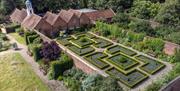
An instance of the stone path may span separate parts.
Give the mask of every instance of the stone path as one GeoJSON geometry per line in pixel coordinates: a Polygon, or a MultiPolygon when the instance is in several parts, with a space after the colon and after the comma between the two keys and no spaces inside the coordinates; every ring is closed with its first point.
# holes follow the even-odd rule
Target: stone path
{"type": "Polygon", "coordinates": [[[10,52],[17,52],[19,53],[25,58],[26,62],[32,66],[32,68],[34,71],[40,78],[45,84],[47,84],[52,91],[68,91],[67,88],[62,84],[64,83],[59,81],[53,80],[48,80],[47,76],[44,76],[42,72],[39,70],[39,66],[38,63],[35,62],[33,58],[29,56],[26,52],[27,52],[27,46],[21,44],[16,41],[12,36],[8,35],[7,35],[10,40],[11,44],[12,43],[16,42],[18,46],[18,48],[21,50],[16,51],[10,50],[3,52],[0,53],[2,54],[10,52]]]}

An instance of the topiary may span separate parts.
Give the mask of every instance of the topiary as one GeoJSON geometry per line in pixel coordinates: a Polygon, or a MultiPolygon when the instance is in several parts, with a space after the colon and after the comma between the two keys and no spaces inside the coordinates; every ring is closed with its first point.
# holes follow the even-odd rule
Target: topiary
{"type": "Polygon", "coordinates": [[[128,60],[124,57],[120,57],[118,60],[122,63],[128,62],[126,61],[128,60]]]}
{"type": "Polygon", "coordinates": [[[86,42],[89,41],[85,38],[81,38],[80,41],[82,42],[86,42]]]}

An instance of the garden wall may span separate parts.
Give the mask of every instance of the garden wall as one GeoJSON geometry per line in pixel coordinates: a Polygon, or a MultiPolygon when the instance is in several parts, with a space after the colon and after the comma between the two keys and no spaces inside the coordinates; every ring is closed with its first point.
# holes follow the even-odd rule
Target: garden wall
{"type": "MultiPolygon", "coordinates": [[[[84,72],[88,74],[95,73],[96,71],[91,67],[90,67],[79,59],[76,59],[78,58],[73,55],[75,54],[73,54],[68,50],[66,48],[59,44],[59,47],[65,52],[73,59],[75,67],[78,67],[76,68],[80,69],[84,72]]],[[[51,42],[52,40],[41,33],[37,31],[34,31],[38,34],[39,34],[44,41],[51,42]]]]}

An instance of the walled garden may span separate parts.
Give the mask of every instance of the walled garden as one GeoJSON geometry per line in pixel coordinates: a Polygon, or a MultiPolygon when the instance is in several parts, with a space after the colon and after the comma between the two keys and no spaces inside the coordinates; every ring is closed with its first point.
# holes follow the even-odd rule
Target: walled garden
{"type": "Polygon", "coordinates": [[[119,44],[116,44],[110,41],[95,34],[87,33],[75,33],[77,34],[70,35],[66,37],[60,37],[56,39],[57,42],[62,45],[69,49],[76,54],[83,58],[88,62],[98,68],[104,71],[108,74],[117,79],[119,79],[120,82],[124,84],[130,88],[132,88],[136,86],[147,79],[149,75],[152,75],[156,73],[161,69],[166,66],[165,65],[159,61],[151,58],[147,56],[138,54],[138,52],[131,49],[123,46],[119,44]]]}

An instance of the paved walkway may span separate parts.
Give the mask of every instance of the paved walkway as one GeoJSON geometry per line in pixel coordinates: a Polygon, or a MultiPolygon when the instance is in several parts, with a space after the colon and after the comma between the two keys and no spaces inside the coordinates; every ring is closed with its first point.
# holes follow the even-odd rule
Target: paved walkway
{"type": "Polygon", "coordinates": [[[32,68],[36,74],[40,77],[41,80],[49,86],[52,91],[68,91],[67,88],[62,84],[64,83],[59,81],[53,80],[48,80],[48,77],[43,75],[43,73],[39,70],[39,66],[38,63],[35,62],[33,58],[29,56],[26,52],[27,52],[27,46],[21,44],[16,41],[12,36],[8,35],[7,35],[10,40],[11,44],[12,43],[16,42],[18,46],[18,48],[21,50],[16,51],[10,50],[3,52],[1,52],[1,54],[4,53],[13,52],[17,52],[19,53],[25,58],[26,62],[32,66],[32,68]]]}

